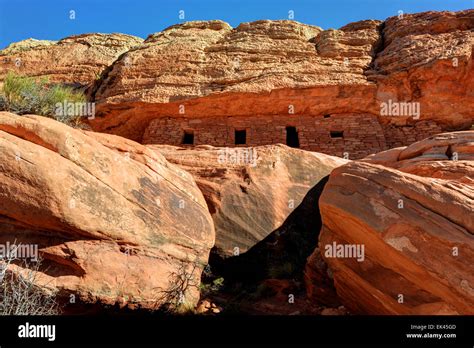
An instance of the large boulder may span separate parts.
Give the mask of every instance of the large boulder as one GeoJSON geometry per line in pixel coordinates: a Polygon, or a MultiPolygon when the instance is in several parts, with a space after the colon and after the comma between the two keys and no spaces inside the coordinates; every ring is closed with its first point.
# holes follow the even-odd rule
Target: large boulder
{"type": "Polygon", "coordinates": [[[322,154],[314,153],[279,145],[243,148],[217,148],[209,146],[198,146],[191,149],[168,146],[148,145],[147,147],[155,150],[163,155],[168,161],[177,165],[193,175],[206,200],[214,221],[216,232],[215,252],[224,257],[244,253],[285,224],[288,218],[298,207],[310,190],[335,168],[347,162],[347,160],[322,154]]]}
{"type": "MultiPolygon", "coordinates": [[[[360,162],[351,162],[333,171],[320,199],[320,203],[323,226],[319,239],[319,252],[328,265],[338,296],[351,312],[370,314],[474,314],[474,276],[471,262],[474,255],[474,167],[472,159],[474,148],[474,131],[456,133],[442,134],[405,148],[393,149],[360,162]]],[[[315,256],[309,259],[308,268],[321,269],[320,265],[311,263],[319,261],[319,257],[315,256]]],[[[307,281],[317,287],[317,278],[307,281]]]]}
{"type": "Polygon", "coordinates": [[[129,140],[110,135],[92,133],[71,128],[54,120],[34,115],[20,116],[2,112],[0,118],[0,243],[37,244],[43,261],[38,285],[47,289],[58,290],[60,295],[75,295],[78,301],[111,305],[117,303],[132,307],[157,308],[168,299],[165,295],[179,296],[183,303],[195,304],[199,295],[200,275],[215,239],[213,224],[204,199],[190,174],[169,163],[159,154],[129,140]],[[167,294],[183,276],[188,278],[189,286],[167,294]]]}
{"type": "Polygon", "coordinates": [[[121,55],[130,49],[140,44],[143,40],[137,37],[123,34],[85,34],[69,37],[55,41],[29,39],[14,43],[0,51],[0,84],[8,70],[14,71],[18,74],[37,77],[46,77],[51,82],[82,86],[92,83],[99,78],[105,69],[109,66],[121,55]]]}

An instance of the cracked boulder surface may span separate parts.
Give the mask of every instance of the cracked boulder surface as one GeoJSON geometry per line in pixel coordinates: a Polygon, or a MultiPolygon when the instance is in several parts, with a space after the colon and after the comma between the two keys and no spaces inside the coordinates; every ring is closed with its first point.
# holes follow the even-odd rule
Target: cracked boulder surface
{"type": "MultiPolygon", "coordinates": [[[[127,306],[131,308],[157,308],[160,304],[161,291],[168,290],[174,280],[171,273],[186,269],[192,282],[199,284],[202,268],[207,263],[210,249],[214,244],[214,227],[204,199],[191,175],[166,161],[163,156],[135,142],[110,135],[77,130],[50,119],[34,115],[19,116],[3,111],[0,115],[0,243],[17,241],[22,244],[37,244],[43,261],[37,285],[49,290],[58,290],[60,296],[74,294],[79,302],[88,303],[127,306]]],[[[183,292],[185,302],[195,305],[199,295],[198,287],[190,287],[183,292]]],[[[15,265],[16,270],[21,271],[21,265],[15,265]]]]}
{"type": "MultiPolygon", "coordinates": [[[[403,148],[392,149],[356,162],[351,162],[333,171],[320,199],[320,203],[323,225],[319,239],[319,252],[327,264],[339,298],[351,312],[369,314],[474,314],[474,275],[472,271],[472,260],[474,256],[474,168],[472,159],[474,152],[474,131],[441,134],[403,148]],[[346,249],[346,253],[334,258],[328,251],[333,246],[364,246],[364,257],[358,259],[346,249]]],[[[309,259],[308,269],[317,268],[317,264],[311,265],[320,258],[315,256],[309,259]]],[[[306,280],[311,288],[312,282],[310,273],[306,280]]]]}
{"type": "Polygon", "coordinates": [[[142,39],[134,36],[122,34],[106,34],[94,33],[67,37],[57,41],[29,39],[13,43],[5,49],[0,51],[0,84],[8,71],[13,71],[21,75],[47,78],[52,83],[62,83],[75,86],[85,86],[92,83],[99,78],[105,69],[109,66],[122,54],[141,43],[142,39]]]}

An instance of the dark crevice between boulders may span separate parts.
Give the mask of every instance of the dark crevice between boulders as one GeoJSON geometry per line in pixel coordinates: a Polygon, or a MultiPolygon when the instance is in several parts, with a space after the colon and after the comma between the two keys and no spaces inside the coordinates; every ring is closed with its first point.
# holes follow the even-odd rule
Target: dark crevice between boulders
{"type": "MultiPolygon", "coordinates": [[[[234,306],[234,311],[238,313],[247,313],[246,307],[252,307],[252,302],[258,302],[260,298],[280,297],[281,303],[288,302],[287,296],[292,294],[301,299],[307,299],[305,284],[305,273],[308,257],[318,248],[318,239],[322,224],[319,206],[319,199],[330,176],[326,176],[306,194],[301,204],[292,212],[281,226],[246,252],[238,256],[223,258],[214,250],[210,254],[209,263],[212,276],[204,273],[202,284],[209,283],[216,279],[223,279],[224,287],[210,298],[225,307],[234,306]]],[[[327,301],[314,302],[314,306],[326,303],[337,306],[338,302],[332,298],[327,301]]],[[[268,314],[289,314],[287,313],[264,313],[268,314]]],[[[332,284],[321,284],[325,286],[332,286],[332,284]]],[[[317,293],[324,294],[325,290],[317,293]]],[[[332,297],[333,292],[329,291],[332,297]]]]}

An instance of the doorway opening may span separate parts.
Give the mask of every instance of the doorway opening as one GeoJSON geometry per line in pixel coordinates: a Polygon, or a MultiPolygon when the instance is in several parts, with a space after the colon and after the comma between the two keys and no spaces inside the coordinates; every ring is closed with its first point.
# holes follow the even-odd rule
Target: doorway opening
{"type": "Polygon", "coordinates": [[[235,145],[245,145],[246,143],[246,130],[235,130],[235,145]]]}
{"type": "Polygon", "coordinates": [[[194,145],[194,131],[192,130],[185,130],[184,133],[182,143],[184,145],[194,145]]]}
{"type": "Polygon", "coordinates": [[[286,142],[287,146],[295,148],[299,148],[300,146],[298,133],[296,127],[291,126],[287,126],[286,129],[286,142]]]}

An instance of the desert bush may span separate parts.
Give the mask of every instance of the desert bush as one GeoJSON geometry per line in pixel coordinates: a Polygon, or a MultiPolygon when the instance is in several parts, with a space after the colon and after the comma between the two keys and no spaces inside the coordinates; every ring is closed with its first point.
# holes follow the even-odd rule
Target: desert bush
{"type": "Polygon", "coordinates": [[[41,260],[34,262],[23,261],[11,256],[8,257],[0,256],[0,315],[59,315],[61,311],[56,301],[56,297],[54,293],[48,293],[36,285],[39,273],[39,268],[41,264],[41,260]],[[10,266],[14,263],[23,262],[23,271],[19,272],[12,271],[10,266]]]}
{"type": "Polygon", "coordinates": [[[184,313],[193,311],[195,307],[186,302],[185,296],[192,288],[199,289],[199,285],[195,279],[195,274],[198,270],[199,266],[196,262],[189,265],[187,261],[182,261],[176,271],[169,273],[169,284],[167,289],[159,289],[158,296],[156,300],[160,310],[167,313],[184,313]]]}
{"type": "Polygon", "coordinates": [[[203,282],[201,283],[199,288],[201,292],[201,297],[206,297],[215,293],[218,293],[224,286],[224,277],[220,277],[213,280],[213,281],[209,283],[205,283],[203,282]]]}
{"type": "Polygon", "coordinates": [[[78,125],[80,122],[80,116],[75,115],[57,114],[56,105],[65,101],[69,103],[84,103],[88,101],[83,93],[72,88],[56,84],[49,84],[46,78],[39,79],[28,77],[18,75],[10,71],[5,78],[2,90],[0,92],[0,109],[21,115],[28,114],[35,114],[53,118],[61,122],[71,125],[78,125]]]}

